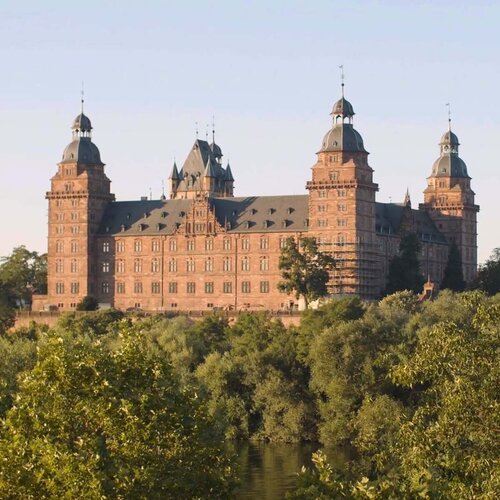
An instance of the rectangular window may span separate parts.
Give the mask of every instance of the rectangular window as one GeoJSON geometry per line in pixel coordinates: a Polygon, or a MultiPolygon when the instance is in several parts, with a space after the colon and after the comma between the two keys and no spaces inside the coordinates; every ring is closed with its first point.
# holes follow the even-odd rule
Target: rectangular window
{"type": "Polygon", "coordinates": [[[330,180],[337,181],[339,176],[337,171],[331,171],[329,174],[329,176],[330,180]]]}
{"type": "Polygon", "coordinates": [[[102,263],[102,272],[105,273],[109,273],[110,269],[110,263],[107,261],[106,261],[102,263]]]}
{"type": "Polygon", "coordinates": [[[157,258],[153,258],[151,262],[151,272],[156,273],[158,273],[160,270],[160,260],[157,258]]]}
{"type": "Polygon", "coordinates": [[[139,294],[141,294],[143,291],[143,287],[142,282],[137,282],[139,281],[135,282],[134,283],[134,293],[139,294]]]}
{"type": "Polygon", "coordinates": [[[177,250],[177,240],[173,239],[172,238],[169,242],[169,250],[172,252],[176,252],[177,250]]]}
{"type": "Polygon", "coordinates": [[[117,282],[116,285],[116,290],[117,294],[124,294],[125,292],[125,283],[123,282],[117,282]]]}
{"type": "Polygon", "coordinates": [[[193,239],[188,239],[187,242],[187,251],[194,251],[195,249],[195,240],[193,239]]]}
{"type": "Polygon", "coordinates": [[[123,253],[125,250],[125,244],[123,240],[120,240],[116,242],[116,249],[117,253],[123,253]]]}
{"type": "Polygon", "coordinates": [[[223,249],[226,250],[231,250],[231,239],[229,238],[224,238],[223,243],[223,249]]]}
{"type": "Polygon", "coordinates": [[[319,190],[318,193],[318,197],[321,198],[327,198],[327,191],[325,190],[319,190]]]}
{"type": "Polygon", "coordinates": [[[125,261],[122,259],[118,259],[116,262],[116,272],[119,273],[124,273],[125,271],[125,261]]]}
{"type": "Polygon", "coordinates": [[[318,205],[317,210],[318,208],[318,212],[322,213],[327,212],[327,210],[328,206],[326,205],[318,205]]]}
{"type": "Polygon", "coordinates": [[[63,234],[64,232],[64,227],[62,226],[56,226],[56,234],[63,234]]]}
{"type": "Polygon", "coordinates": [[[177,282],[169,282],[168,285],[168,289],[169,293],[174,294],[176,294],[178,289],[177,282]]]}
{"type": "Polygon", "coordinates": [[[152,294],[160,294],[161,290],[161,283],[159,282],[152,282],[151,285],[151,290],[152,294]]]}
{"type": "Polygon", "coordinates": [[[195,272],[195,262],[193,259],[189,258],[186,262],[186,271],[189,272],[195,272]]]}
{"type": "Polygon", "coordinates": [[[155,252],[159,252],[160,250],[160,241],[155,239],[154,241],[153,239],[151,246],[152,244],[152,251],[155,252]]]}
{"type": "Polygon", "coordinates": [[[79,246],[77,241],[72,241],[71,244],[71,252],[73,253],[77,253],[79,250],[79,246]]]}
{"type": "Polygon", "coordinates": [[[288,237],[283,237],[279,239],[279,248],[282,249],[286,247],[287,243],[288,237]]]}
{"type": "Polygon", "coordinates": [[[347,220],[345,219],[337,219],[337,226],[342,227],[346,227],[347,225],[347,220]]]}
{"type": "Polygon", "coordinates": [[[134,252],[141,252],[142,250],[142,241],[140,240],[135,240],[134,243],[134,252]]]}
{"type": "Polygon", "coordinates": [[[223,293],[232,293],[232,282],[223,282],[223,293]]]}
{"type": "Polygon", "coordinates": [[[242,281],[241,286],[241,292],[244,293],[250,293],[251,287],[250,281],[242,281]]]}
{"type": "Polygon", "coordinates": [[[102,282],[101,286],[101,290],[103,294],[109,294],[110,289],[109,282],[102,282]]]}
{"type": "Polygon", "coordinates": [[[135,273],[139,273],[142,272],[142,259],[134,259],[134,271],[135,273]]]}
{"type": "Polygon", "coordinates": [[[241,261],[241,270],[244,271],[249,271],[250,269],[250,261],[249,257],[243,257],[241,261]]]}
{"type": "Polygon", "coordinates": [[[213,271],[213,259],[209,257],[205,261],[205,270],[206,272],[210,272],[213,271]]]}
{"type": "Polygon", "coordinates": [[[110,249],[110,243],[108,242],[103,242],[102,247],[103,254],[104,253],[109,253],[110,249]]]}
{"type": "Polygon", "coordinates": [[[318,222],[318,226],[321,227],[328,227],[328,220],[326,219],[319,219],[318,222]]]}
{"type": "Polygon", "coordinates": [[[229,257],[224,257],[223,260],[223,271],[231,271],[232,267],[232,259],[229,257]]]}
{"type": "Polygon", "coordinates": [[[56,294],[64,294],[64,283],[60,282],[57,282],[56,285],[56,294]]]}
{"type": "Polygon", "coordinates": [[[206,225],[203,223],[197,223],[193,226],[195,226],[195,232],[198,233],[204,233],[206,230],[206,225]]]}
{"type": "Polygon", "coordinates": [[[269,247],[269,239],[267,238],[261,238],[260,241],[260,249],[268,249],[269,247]]]}
{"type": "Polygon", "coordinates": [[[79,292],[79,283],[77,282],[72,282],[70,285],[71,294],[78,294],[79,292]]]}
{"type": "Polygon", "coordinates": [[[337,190],[337,196],[340,197],[346,197],[346,191],[344,190],[337,190]]]}
{"type": "Polygon", "coordinates": [[[260,258],[260,270],[263,271],[268,271],[269,269],[269,258],[267,257],[264,257],[260,258]]]}
{"type": "Polygon", "coordinates": [[[56,264],[55,269],[56,267],[56,273],[63,273],[64,271],[64,262],[62,259],[58,259],[57,261],[56,259],[56,264]]]}
{"type": "Polygon", "coordinates": [[[187,282],[187,287],[186,289],[188,294],[195,294],[196,290],[196,283],[194,282],[187,282]]]}
{"type": "Polygon", "coordinates": [[[263,293],[269,293],[270,288],[269,285],[269,281],[261,281],[260,284],[260,292],[263,293]]]}
{"type": "Polygon", "coordinates": [[[241,241],[241,249],[244,250],[249,250],[250,248],[250,242],[248,238],[243,238],[241,241]]]}
{"type": "Polygon", "coordinates": [[[205,293],[210,294],[214,293],[214,283],[212,282],[205,282],[205,293]]]}
{"type": "Polygon", "coordinates": [[[169,268],[169,272],[173,273],[176,272],[177,272],[177,260],[175,259],[171,259],[168,266],[169,268]]]}
{"type": "Polygon", "coordinates": [[[79,232],[79,226],[71,226],[71,233],[74,234],[78,234],[79,232]]]}
{"type": "Polygon", "coordinates": [[[64,245],[63,242],[59,241],[57,241],[56,244],[56,253],[63,253],[64,249],[64,245]]]}
{"type": "Polygon", "coordinates": [[[76,259],[72,259],[71,261],[70,268],[71,273],[75,273],[78,272],[78,261],[76,259]]]}
{"type": "Polygon", "coordinates": [[[212,238],[210,238],[205,240],[205,251],[212,251],[214,246],[214,243],[212,238]]]}
{"type": "Polygon", "coordinates": [[[337,207],[338,211],[343,212],[347,211],[347,209],[346,204],[338,204],[337,207]]]}

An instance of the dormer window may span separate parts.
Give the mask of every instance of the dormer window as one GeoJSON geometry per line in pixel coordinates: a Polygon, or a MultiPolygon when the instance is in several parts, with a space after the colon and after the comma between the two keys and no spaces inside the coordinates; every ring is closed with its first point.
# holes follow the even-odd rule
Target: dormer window
{"type": "Polygon", "coordinates": [[[287,211],[287,215],[288,213],[289,215],[293,213],[294,209],[292,207],[288,207],[287,211]]]}
{"type": "Polygon", "coordinates": [[[254,215],[258,212],[257,211],[255,208],[252,208],[250,211],[251,214],[254,215]]]}
{"type": "Polygon", "coordinates": [[[268,214],[271,215],[275,212],[274,208],[269,208],[268,210],[268,214]]]}
{"type": "Polygon", "coordinates": [[[244,225],[246,229],[249,229],[250,227],[250,223],[251,225],[250,221],[245,221],[245,224],[244,225]]]}

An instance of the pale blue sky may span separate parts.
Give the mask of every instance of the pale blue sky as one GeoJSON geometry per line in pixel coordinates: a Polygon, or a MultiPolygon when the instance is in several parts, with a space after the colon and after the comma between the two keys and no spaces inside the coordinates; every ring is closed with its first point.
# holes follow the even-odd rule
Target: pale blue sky
{"type": "Polygon", "coordinates": [[[233,167],[236,195],[303,193],[321,141],[330,124],[329,110],[340,93],[338,64],[345,65],[346,95],[356,110],[355,127],[362,134],[379,187],[378,201],[400,201],[409,185],[414,206],[421,202],[425,181],[438,154],[438,140],[447,127],[446,101],[452,103],[453,127],[461,142],[461,156],[467,164],[479,205],[479,260],[486,259],[494,247],[500,246],[498,148],[500,135],[498,94],[500,87],[500,3],[483,1],[235,1],[89,1],[84,2],[0,0],[0,210],[2,226],[0,256],[21,244],[45,252],[47,203],[43,196],[69,138],[71,121],[78,114],[81,80],[85,80],[86,114],[93,120],[94,136],[118,200],[136,199],[151,192],[159,198],[162,180],[168,176],[174,156],[181,165],[195,137],[195,122],[199,122],[200,136],[205,137],[205,125],[216,115],[217,140],[233,167]]]}

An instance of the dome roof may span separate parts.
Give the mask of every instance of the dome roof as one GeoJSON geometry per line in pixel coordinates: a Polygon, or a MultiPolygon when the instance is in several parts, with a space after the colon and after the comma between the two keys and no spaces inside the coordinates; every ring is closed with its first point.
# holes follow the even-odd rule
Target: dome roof
{"type": "Polygon", "coordinates": [[[82,113],[81,113],[74,119],[72,127],[73,130],[77,130],[90,132],[92,129],[91,121],[90,120],[87,116],[82,113]]]}
{"type": "Polygon", "coordinates": [[[456,146],[460,145],[458,138],[451,130],[449,130],[443,134],[440,141],[440,145],[449,145],[456,146]]]}
{"type": "Polygon", "coordinates": [[[352,104],[343,97],[337,101],[334,105],[332,110],[331,115],[336,116],[351,117],[355,115],[352,104]]]}
{"type": "Polygon", "coordinates": [[[331,151],[366,152],[361,135],[349,124],[340,124],[334,126],[324,137],[321,149],[322,152],[331,151]]]}
{"type": "Polygon", "coordinates": [[[467,168],[465,163],[458,155],[454,154],[445,154],[436,160],[432,168],[432,176],[439,177],[464,177],[468,178],[467,168]]]}
{"type": "Polygon", "coordinates": [[[64,150],[62,159],[62,163],[75,163],[73,162],[82,163],[103,165],[100,157],[100,153],[96,145],[88,138],[81,137],[72,141],[64,150]]]}

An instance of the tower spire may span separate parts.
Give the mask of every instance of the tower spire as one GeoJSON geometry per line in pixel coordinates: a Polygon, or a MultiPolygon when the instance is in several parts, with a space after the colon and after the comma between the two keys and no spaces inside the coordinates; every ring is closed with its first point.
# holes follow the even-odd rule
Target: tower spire
{"type": "Polygon", "coordinates": [[[212,115],[212,143],[215,144],[215,117],[216,116],[212,115]]]}
{"type": "Polygon", "coordinates": [[[451,106],[449,102],[446,104],[448,111],[448,129],[451,133],[451,106]]]}
{"type": "Polygon", "coordinates": [[[341,71],[341,85],[342,99],[344,96],[344,77],[345,79],[344,70],[344,66],[342,65],[340,65],[339,68],[341,71]]]}

